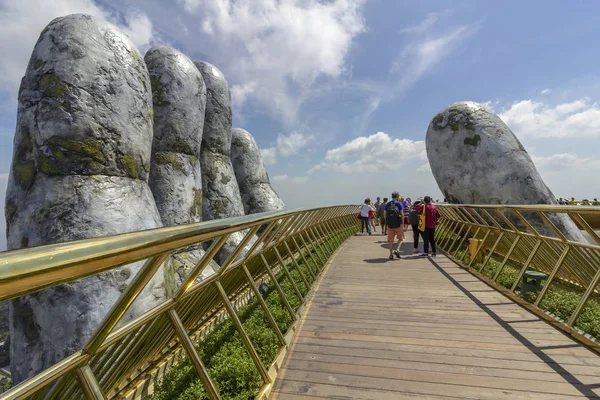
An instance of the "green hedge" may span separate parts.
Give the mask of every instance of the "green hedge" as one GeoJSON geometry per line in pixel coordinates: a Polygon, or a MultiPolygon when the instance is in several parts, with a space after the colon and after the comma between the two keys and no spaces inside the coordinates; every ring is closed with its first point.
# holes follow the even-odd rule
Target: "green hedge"
{"type": "MultiPolygon", "coordinates": [[[[229,319],[225,319],[214,327],[204,339],[194,344],[220,394],[223,399],[245,400],[254,398],[260,389],[262,381],[257,369],[254,364],[233,324],[229,319]]],[[[171,367],[159,381],[151,398],[153,400],[194,400],[207,398],[205,390],[188,358],[184,357],[171,367]]],[[[238,314],[264,365],[268,368],[274,360],[281,346],[268,320],[259,303],[254,299],[246,306],[238,310],[238,314]]],[[[269,291],[266,297],[266,302],[279,328],[284,334],[291,325],[292,319],[273,285],[269,285],[269,291]]],[[[297,311],[303,301],[297,295],[291,283],[281,271],[277,278],[292,308],[297,311]]],[[[307,281],[311,279],[309,268],[316,274],[323,265],[316,265],[307,254],[307,264],[298,259],[300,268],[307,281]]],[[[294,264],[290,262],[287,266],[293,279],[304,297],[308,290],[294,264]]],[[[333,247],[346,237],[346,232],[332,238],[328,243],[333,247]]],[[[319,250],[325,250],[326,246],[321,246],[319,250]]]]}

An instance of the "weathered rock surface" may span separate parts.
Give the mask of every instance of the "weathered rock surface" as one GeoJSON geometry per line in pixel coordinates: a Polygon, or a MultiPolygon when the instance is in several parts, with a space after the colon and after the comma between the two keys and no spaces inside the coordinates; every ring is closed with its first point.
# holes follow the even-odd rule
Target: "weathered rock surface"
{"type": "MultiPolygon", "coordinates": [[[[154,112],[154,138],[152,144],[152,155],[149,184],[155,199],[158,210],[164,226],[169,226],[194,223],[202,221],[202,179],[200,165],[200,153],[206,106],[206,88],[202,76],[194,64],[187,56],[172,48],[165,46],[156,46],[149,50],[144,57],[149,72],[153,98],[154,112]]],[[[193,248],[181,252],[167,260],[165,268],[166,286],[169,292],[178,287],[189,271],[204,253],[201,249],[193,248]]],[[[212,274],[214,270],[209,266],[203,272],[204,276],[212,274]]]]}
{"type": "Polygon", "coordinates": [[[232,128],[232,141],[231,154],[233,167],[240,191],[244,208],[245,214],[251,214],[272,211],[281,210],[285,207],[283,202],[275,191],[271,186],[268,174],[263,162],[260,151],[252,135],[244,129],[236,128],[232,128]]]}
{"type": "MultiPolygon", "coordinates": [[[[219,219],[244,215],[244,208],[231,160],[231,137],[232,119],[230,91],[224,75],[214,66],[205,62],[199,61],[194,63],[202,75],[206,84],[207,98],[200,159],[201,163],[203,195],[203,220],[219,219]]],[[[232,235],[216,259],[221,263],[232,253],[236,246],[243,238],[243,233],[239,232],[232,235]]]]}
{"type": "MultiPolygon", "coordinates": [[[[438,113],[431,122],[428,128],[426,138],[426,149],[431,168],[438,185],[445,197],[450,203],[461,204],[557,204],[555,196],[544,183],[529,155],[517,138],[501,119],[480,104],[473,102],[458,102],[450,105],[438,113]]],[[[561,231],[572,240],[585,241],[582,234],[572,220],[567,215],[553,214],[548,216],[561,231]]],[[[553,235],[540,219],[534,225],[544,233],[553,235]]]]}
{"type": "MultiPolygon", "coordinates": [[[[13,158],[6,199],[8,248],[13,249],[160,227],[161,221],[148,182],[152,137],[152,101],[149,76],[142,57],[131,41],[115,27],[103,21],[84,15],[70,15],[53,21],[44,29],[34,49],[20,88],[13,158]]],[[[82,346],[140,267],[139,263],[49,289],[11,301],[11,368],[14,382],[18,382],[60,360],[82,346]]],[[[164,298],[163,276],[160,271],[136,301],[126,319],[147,309],[164,298]]]]}

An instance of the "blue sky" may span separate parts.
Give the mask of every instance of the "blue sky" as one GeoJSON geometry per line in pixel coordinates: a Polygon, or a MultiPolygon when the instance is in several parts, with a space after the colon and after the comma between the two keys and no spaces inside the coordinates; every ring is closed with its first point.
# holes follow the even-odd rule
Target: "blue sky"
{"type": "MultiPolygon", "coordinates": [[[[53,0],[0,0],[0,157],[0,200],[1,206],[11,160],[18,85],[39,32],[53,17],[79,12],[89,13],[113,22],[127,32],[143,53],[154,44],[171,45],[195,60],[207,60],[220,68],[228,79],[232,93],[235,126],[246,128],[254,135],[263,152],[273,185],[290,208],[339,203],[356,203],[367,197],[384,196],[395,190],[412,197],[425,194],[442,197],[428,168],[424,144],[425,131],[433,115],[454,101],[471,100],[485,103],[503,118],[526,147],[555,196],[600,197],[600,105],[600,54],[596,51],[600,30],[600,3],[552,1],[469,1],[321,0],[53,0]]],[[[0,224],[0,250],[4,248],[4,220],[0,224]]]]}

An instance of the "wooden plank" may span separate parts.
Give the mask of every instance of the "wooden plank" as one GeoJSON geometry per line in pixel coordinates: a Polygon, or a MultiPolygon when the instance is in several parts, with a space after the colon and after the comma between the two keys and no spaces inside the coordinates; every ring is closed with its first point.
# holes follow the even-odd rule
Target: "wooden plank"
{"type": "MultiPolygon", "coordinates": [[[[423,398],[510,399],[557,399],[600,398],[600,357],[478,280],[444,257],[437,257],[438,267],[425,258],[406,257],[401,260],[387,261],[387,250],[381,247],[381,238],[358,236],[349,241],[330,266],[312,300],[295,337],[294,342],[273,389],[271,399],[326,398],[381,399],[423,398]]],[[[412,250],[410,244],[402,250],[412,250]]]]}

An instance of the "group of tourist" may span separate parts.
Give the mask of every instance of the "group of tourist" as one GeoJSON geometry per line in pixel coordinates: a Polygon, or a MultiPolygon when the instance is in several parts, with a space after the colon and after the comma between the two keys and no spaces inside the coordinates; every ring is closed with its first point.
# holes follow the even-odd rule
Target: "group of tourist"
{"type": "Polygon", "coordinates": [[[368,197],[360,207],[361,232],[363,235],[366,229],[368,236],[375,232],[377,223],[381,226],[381,235],[387,235],[389,246],[389,259],[392,260],[395,256],[400,259],[400,247],[405,235],[410,226],[413,232],[413,254],[418,254],[419,236],[423,241],[423,252],[418,256],[425,257],[429,256],[429,248],[431,244],[432,256],[436,257],[435,228],[441,215],[429,195],[419,199],[413,203],[411,198],[405,198],[397,192],[393,192],[389,202],[387,196],[382,199],[378,196],[375,204],[368,197]],[[398,240],[395,251],[393,246],[396,237],[398,240]]]}
{"type": "Polygon", "coordinates": [[[573,196],[570,200],[561,198],[557,199],[558,204],[563,205],[573,205],[594,206],[600,206],[600,200],[599,202],[597,198],[595,198],[591,201],[587,199],[584,199],[580,202],[578,202],[573,196]]]}

